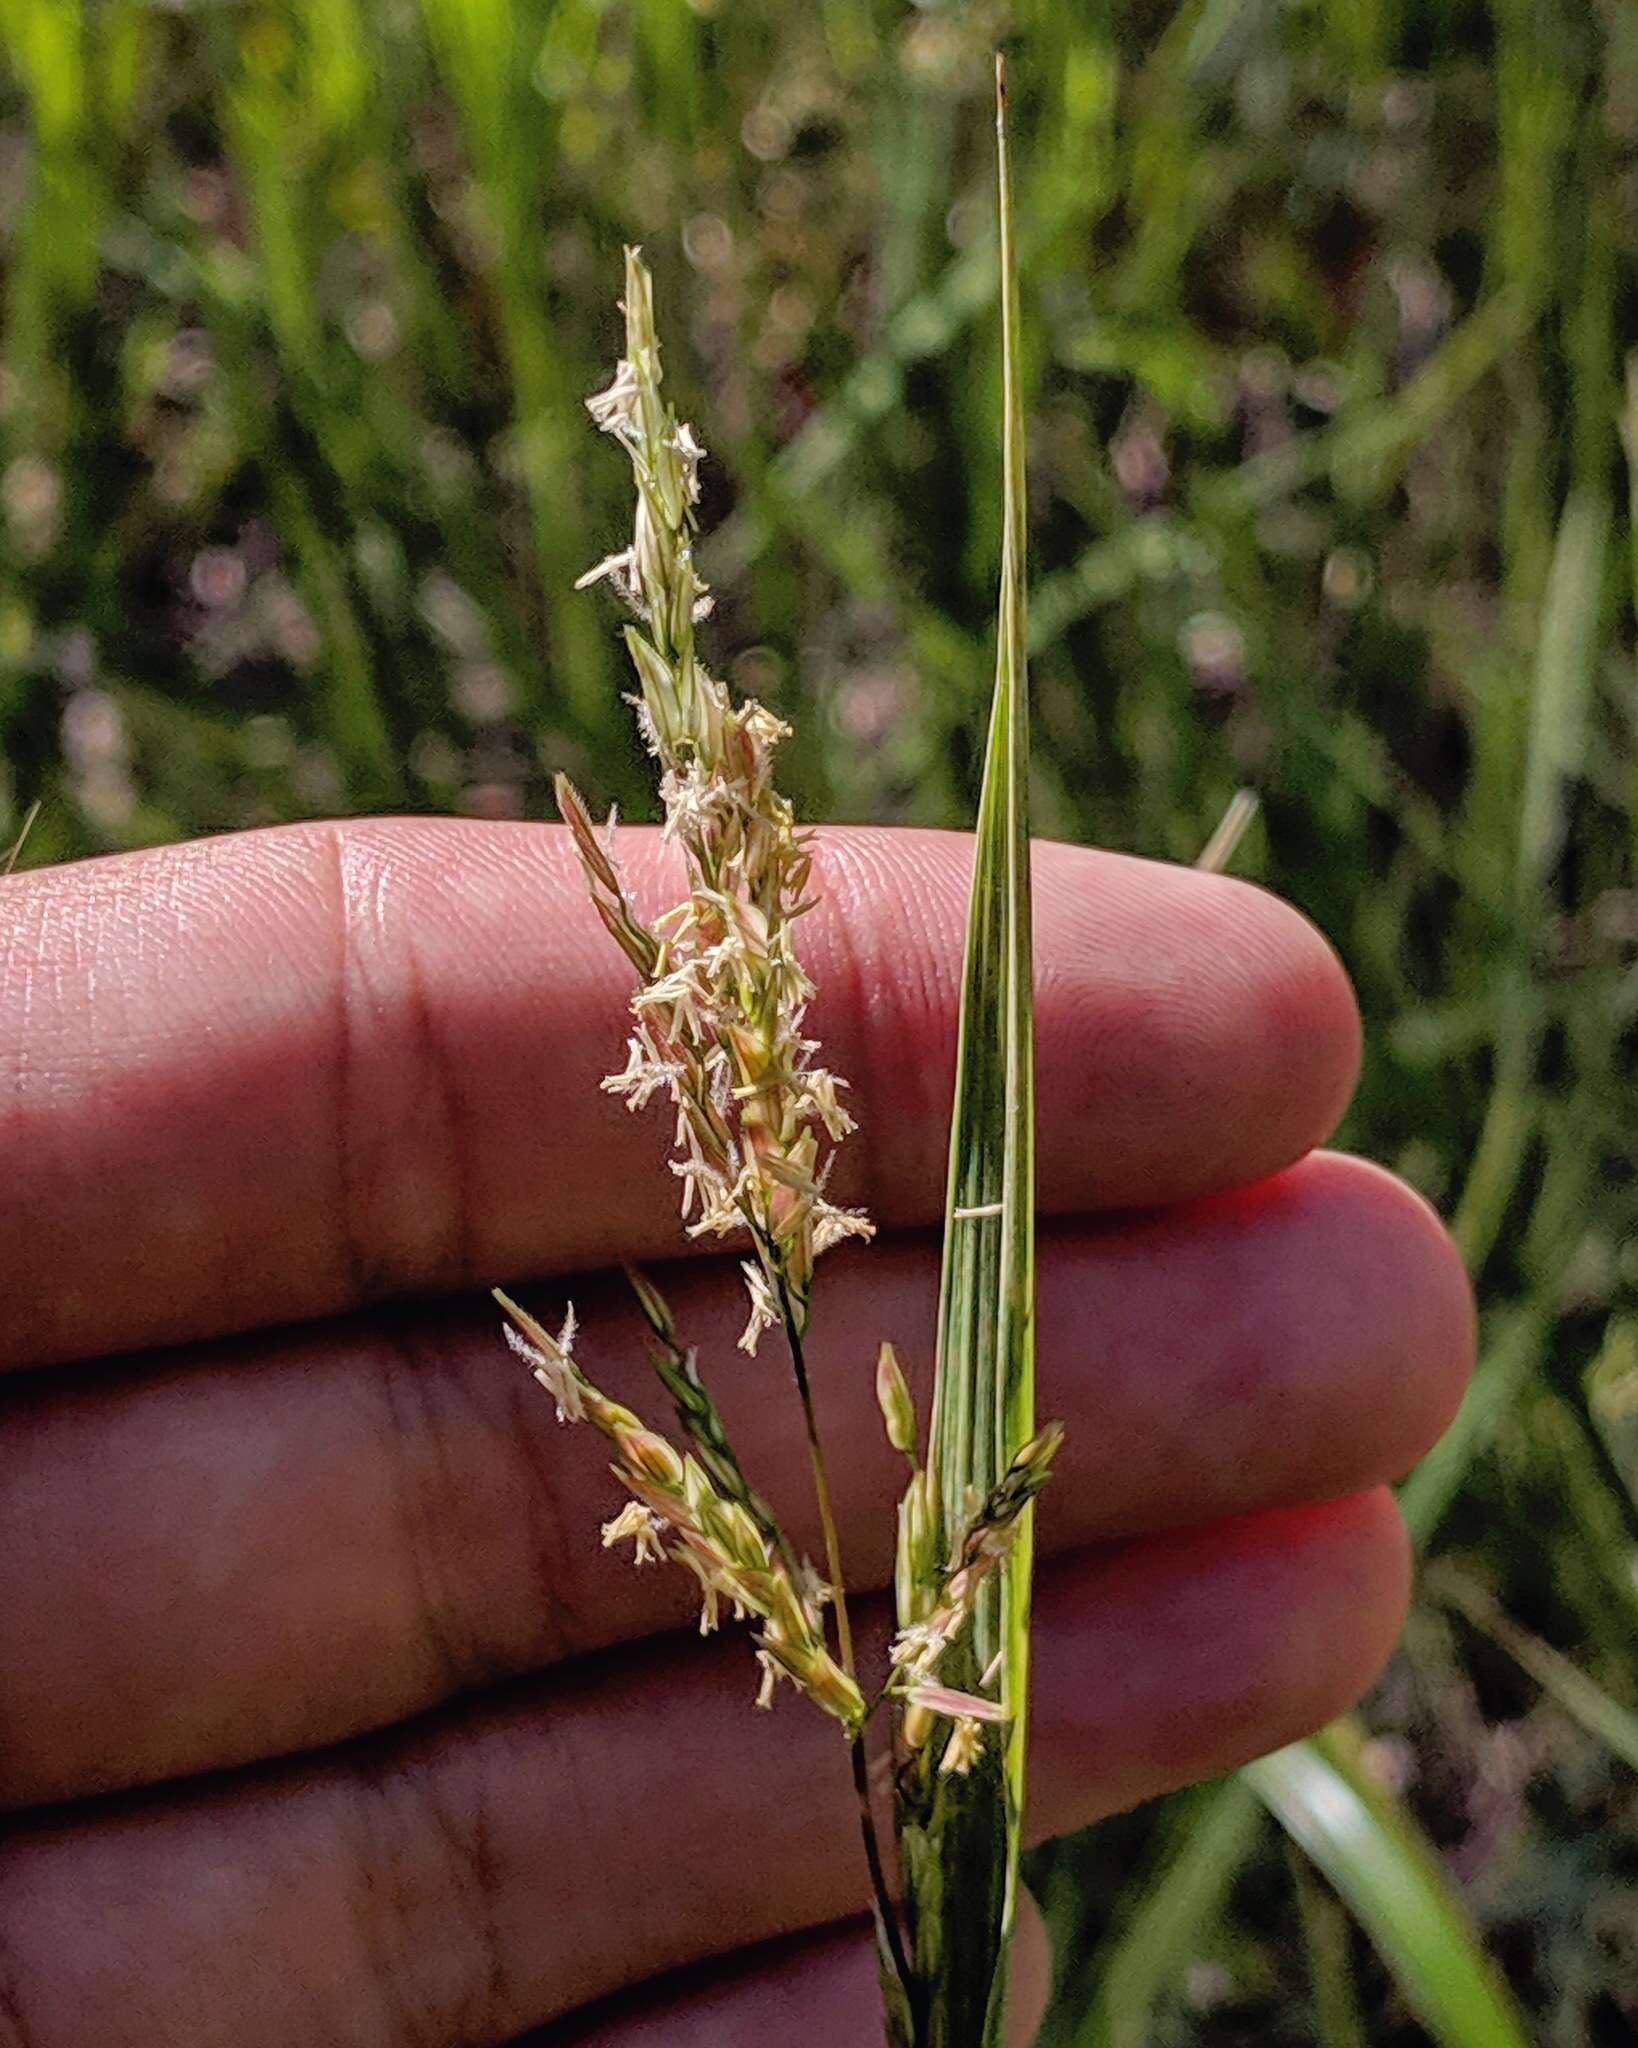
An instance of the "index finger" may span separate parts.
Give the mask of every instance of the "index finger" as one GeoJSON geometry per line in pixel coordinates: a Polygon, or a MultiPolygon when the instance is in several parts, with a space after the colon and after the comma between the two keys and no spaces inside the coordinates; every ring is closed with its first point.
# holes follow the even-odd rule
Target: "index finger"
{"type": "MultiPolygon", "coordinates": [[[[632,1118],[597,1083],[619,1059],[630,973],[586,905],[568,837],[559,828],[434,820],[382,820],[241,834],[15,878],[0,891],[0,1110],[7,1136],[0,1190],[0,1366],[40,1363],[335,1313],[370,1300],[675,1251],[680,1236],[663,1117],[632,1118]]],[[[1042,844],[1036,850],[1041,1203],[1054,1212],[1152,1204],[1239,1184],[1285,1165],[1328,1135],[1355,1075],[1358,1025],[1345,979],[1325,942],[1290,908],[1244,884],[1108,854],[1042,844]]],[[[820,905],[803,923],[803,955],[821,992],[809,1016],[831,1066],[851,1079],[861,1131],[840,1151],[836,1187],[890,1225],[931,1220],[941,1203],[970,840],[955,834],[835,830],[819,840],[820,905]]],[[[639,901],[668,901],[669,857],[653,831],[630,831],[624,853],[639,901]]]]}

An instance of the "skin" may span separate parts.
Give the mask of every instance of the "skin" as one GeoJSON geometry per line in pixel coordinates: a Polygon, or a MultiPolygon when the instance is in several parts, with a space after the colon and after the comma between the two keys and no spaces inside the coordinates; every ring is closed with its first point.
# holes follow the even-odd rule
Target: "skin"
{"type": "MultiPolygon", "coordinates": [[[[470,2048],[868,2040],[875,2010],[845,1757],[832,1727],[790,1694],[761,1716],[743,1640],[694,1637],[685,1585],[601,1553],[595,1528],[619,1504],[597,1444],[565,1429],[502,1346],[485,1286],[503,1280],[548,1318],[575,1299],[588,1370],[659,1424],[667,1419],[612,1264],[679,1254],[662,1117],[631,1118],[595,1084],[618,1057],[627,973],[585,905],[564,836],[553,828],[395,821],[250,833],[0,883],[0,1615],[0,2048],[470,2048]]],[[[1046,845],[1037,850],[1042,1404],[1070,1433],[1042,1508],[1032,1825],[1053,1834],[1268,1750],[1334,1716],[1368,1685],[1391,1647],[1407,1599],[1407,1544],[1386,1487],[1432,1442],[1457,1403],[1472,1359],[1471,1305],[1458,1262],[1432,1214],[1379,1169],[1323,1152],[1358,1066],[1358,1021],[1339,963],[1300,916],[1242,883],[1046,845]]],[[[893,1337],[926,1404],[968,842],[941,834],[837,832],[822,841],[823,902],[803,931],[827,1062],[851,1077],[861,1131],[842,1151],[836,1186],[872,1209],[883,1235],[821,1266],[811,1358],[854,1585],[883,1584],[896,1479],[870,1392],[876,1340],[893,1337]]],[[[702,1351],[746,1463],[812,1549],[799,1418],[775,1346],[751,1362],[732,1349],[743,1312],[733,1260],[697,1254],[656,1273],[702,1351]]],[[[654,901],[666,855],[635,830],[626,853],[640,900],[654,901]]],[[[1038,2008],[1046,1964],[1032,1932],[1019,1978],[1038,2008]]]]}

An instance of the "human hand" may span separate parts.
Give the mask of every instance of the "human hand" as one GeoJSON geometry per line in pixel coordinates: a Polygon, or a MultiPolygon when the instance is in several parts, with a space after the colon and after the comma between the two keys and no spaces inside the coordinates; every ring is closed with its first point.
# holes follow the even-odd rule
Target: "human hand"
{"type": "MultiPolygon", "coordinates": [[[[843,1744],[797,1700],[759,1716],[744,1644],[693,1640],[681,1574],[631,1573],[595,1540],[617,1499],[595,1447],[567,1432],[503,1346],[486,1283],[535,1276],[523,1298],[549,1316],[572,1295],[598,1380],[659,1415],[635,1315],[608,1266],[680,1247],[663,1132],[596,1089],[619,1055],[626,971],[587,910],[564,834],[535,827],[396,820],[256,833],[0,882],[0,1369],[0,1807],[0,2041],[8,2048],[444,2048],[515,2041],[603,2048],[869,2039],[876,2001],[843,1744]]],[[[1046,845],[1037,850],[1041,1401],[1070,1431],[1041,1515],[1032,1783],[1036,1832],[1058,1832],[1281,1744],[1340,1711],[1378,1670],[1402,1618],[1408,1552],[1385,1490],[1449,1418],[1470,1362],[1470,1302],[1456,1257],[1422,1203],[1374,1167],[1319,1154],[1356,1068],[1355,1012],[1334,958],[1295,913],[1241,883],[1046,845]]],[[[935,834],[826,834],[820,907],[803,926],[828,1062],[853,1078],[860,1126],[837,1175],[883,1226],[878,1246],[833,1254],[816,1297],[811,1356],[854,1583],[884,1583],[897,1470],[871,1396],[875,1342],[893,1337],[926,1399],[968,842],[935,834]]],[[[746,1464],[810,1546],[800,1418],[778,1365],[733,1350],[743,1307],[732,1262],[697,1256],[663,1278],[683,1328],[699,1345],[746,1464]]],[[[651,834],[629,834],[637,890],[660,857],[651,834]]]]}

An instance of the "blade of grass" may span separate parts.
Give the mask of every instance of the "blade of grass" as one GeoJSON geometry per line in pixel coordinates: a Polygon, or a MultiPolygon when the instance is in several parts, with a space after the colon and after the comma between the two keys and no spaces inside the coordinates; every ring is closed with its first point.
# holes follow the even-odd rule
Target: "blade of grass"
{"type": "Polygon", "coordinates": [[[1628,489],[1627,496],[1628,569],[1629,583],[1626,595],[1629,612],[1638,619],[1638,348],[1628,352],[1624,360],[1624,402],[1617,422],[1624,455],[1628,489]]]}
{"type": "Polygon", "coordinates": [[[1196,867],[1205,873],[1223,872],[1232,860],[1244,836],[1256,819],[1260,806],[1259,796],[1253,789],[1243,788],[1235,793],[1216,828],[1195,862],[1196,867]]]}
{"type": "Polygon", "coordinates": [[[1332,1893],[1321,1883],[1312,1864],[1288,1837],[1286,1847],[1311,1988],[1315,2048],[1368,2048],[1367,2034],[1358,2001],[1350,1952],[1350,1921],[1332,1893]]]}
{"type": "Polygon", "coordinates": [[[1394,484],[1404,461],[1498,363],[1526,325],[1519,300],[1500,294],[1484,303],[1451,333],[1403,389],[1389,398],[1364,401],[1343,411],[1331,422],[1245,463],[1201,488],[1200,508],[1214,519],[1246,515],[1328,476],[1354,490],[1384,491],[1394,484]]]}
{"type": "Polygon", "coordinates": [[[1582,1402],[1549,1387],[1539,1392],[1527,1417],[1530,1438],[1551,1495],[1567,1514],[1567,1525],[1552,1550],[1555,1573],[1591,1635],[1602,1640],[1610,1653],[1629,1662],[1638,1628],[1638,1585],[1630,1565],[1638,1539],[1638,1507],[1582,1402]]]}
{"type": "Polygon", "coordinates": [[[1539,893],[1564,843],[1567,785],[1580,772],[1594,672],[1611,514],[1607,493],[1599,486],[1583,483],[1572,490],[1564,506],[1554,546],[1539,631],[1517,850],[1517,884],[1521,914],[1534,919],[1539,913],[1539,893]]]}
{"type": "MultiPolygon", "coordinates": [[[[1146,2048],[1158,2003],[1208,1936],[1237,1873],[1251,1854],[1258,1839],[1252,1777],[1244,1772],[1213,1791],[1203,1812],[1188,1807],[1189,1826],[1111,1946],[1094,1960],[1094,1986],[1083,2023],[1063,2035],[1070,2048],[1146,2048]]],[[[1400,1490],[1400,1506],[1417,1549],[1424,1549],[1462,1487],[1473,1464],[1489,1446],[1521,1390],[1539,1368],[1551,1325],[1545,1308],[1537,1305],[1510,1313],[1497,1323],[1457,1420],[1400,1490]]]]}
{"type": "Polygon", "coordinates": [[[24,816],[19,829],[10,846],[0,858],[0,877],[11,874],[16,867],[30,833],[42,807],[37,799],[30,807],[24,816]]]}
{"type": "Polygon", "coordinates": [[[1361,1766],[1358,1734],[1344,1721],[1245,1768],[1244,1775],[1288,1832],[1325,1875],[1370,1936],[1416,2015],[1442,2048],[1525,2048],[1526,2033],[1509,1996],[1486,1956],[1454,1889],[1416,1829],[1361,1766]]]}
{"type": "Polygon", "coordinates": [[[1519,1394],[1540,1368],[1552,1324],[1545,1306],[1532,1305],[1504,1313],[1485,1346],[1478,1369],[1453,1423],[1431,1451],[1419,1462],[1399,1491],[1399,1507],[1416,1548],[1424,1550],[1464,1485],[1472,1465],[1492,1441],[1519,1394]]]}
{"type": "MultiPolygon", "coordinates": [[[[1177,1798],[1178,1817],[1158,1869],[1124,1914],[1113,1937],[1093,1961],[1094,1984],[1090,1997],[1076,1997],[1069,1986],[1061,1996],[1062,2005],[1085,2016],[1051,2037],[1069,2048],[1147,2048],[1154,2031],[1154,2014],[1165,1991],[1178,1984],[1220,1914],[1236,1874],[1250,1856],[1268,1821],[1250,1788],[1236,1777],[1177,1798]]],[[[1084,1980],[1073,1989],[1084,1992],[1084,1980]]]]}
{"type": "Polygon", "coordinates": [[[1638,1771],[1638,1714],[1620,1704],[1564,1654],[1515,1623],[1487,1589],[1452,1565],[1443,1562],[1427,1575],[1426,1590],[1505,1651],[1568,1715],[1632,1769],[1638,1771]]]}
{"type": "Polygon", "coordinates": [[[1631,1447],[1632,1421],[1638,1413],[1638,1317],[1622,1311],[1611,1316],[1602,1335],[1597,1353],[1581,1377],[1580,1394],[1590,1430],[1597,1434],[1612,1480],[1638,1508],[1638,1495],[1631,1447]]]}
{"type": "Polygon", "coordinates": [[[1494,1085],[1452,1228],[1475,1278],[1489,1257],[1519,1176],[1534,1125],[1537,1105],[1533,1077],[1542,1026],[1541,1005],[1529,977],[1528,954],[1541,918],[1543,890],[1563,844],[1568,786],[1581,767],[1597,652],[1597,632],[1611,522],[1609,501],[1603,488],[1583,483],[1571,491],[1558,526],[1539,627],[1516,832],[1513,890],[1517,931],[1516,958],[1503,962],[1496,983],[1497,1028],[1494,1085]]]}
{"type": "Polygon", "coordinates": [[[542,165],[553,160],[539,139],[543,108],[533,77],[529,10],[507,0],[421,0],[420,14],[436,65],[455,107],[472,174],[471,202],[489,251],[484,275],[510,385],[515,453],[529,509],[541,612],[555,692],[610,750],[619,708],[606,637],[598,633],[587,609],[554,602],[595,554],[580,496],[566,481],[576,476],[572,420],[582,395],[562,351],[557,324],[546,315],[539,254],[542,165]]]}
{"type": "MultiPolygon", "coordinates": [[[[962,988],[930,1464],[937,1483],[944,1548],[969,1512],[970,1498],[987,1494],[1034,1430],[1034,1108],[1024,562],[1024,439],[1018,371],[1018,280],[1006,138],[1004,74],[997,60],[997,116],[1003,319],[1004,505],[995,690],[978,821],[962,988]]],[[[1027,1509],[1006,1564],[983,1592],[951,1682],[972,1690],[997,1659],[1009,1721],[1004,1759],[986,1758],[968,1777],[940,1776],[906,1833],[908,1904],[919,1973],[933,1994],[926,2037],[929,2048],[972,2048],[1000,2040],[1007,1940],[1015,1908],[1024,1784],[1033,1516],[1027,1509]]]]}

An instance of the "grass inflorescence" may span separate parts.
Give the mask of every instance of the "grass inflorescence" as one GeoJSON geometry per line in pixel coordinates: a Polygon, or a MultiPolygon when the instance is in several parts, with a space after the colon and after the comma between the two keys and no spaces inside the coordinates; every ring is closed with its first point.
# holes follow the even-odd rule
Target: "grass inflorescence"
{"type": "MultiPolygon", "coordinates": [[[[987,10],[799,0],[737,10],[533,0],[370,8],[351,0],[216,9],[4,0],[0,74],[0,847],[42,796],[26,863],[275,820],[397,807],[536,816],[561,768],[635,815],[655,809],[619,700],[625,653],[571,586],[627,485],[574,415],[606,356],[607,264],[623,242],[655,237],[682,389],[714,426],[708,553],[733,678],[802,732],[780,769],[801,814],[964,825],[975,804],[1002,506],[987,10]]],[[[1330,933],[1362,995],[1366,1068],[1340,1142],[1390,1164],[1458,1219],[1484,1310],[1484,1362],[1472,1402],[1405,1494],[1414,1533],[1621,1710],[1638,1698],[1631,1574],[1638,1450],[1632,1129],[1638,734],[1632,711],[1637,230],[1630,196],[1638,65],[1630,8],[1555,0],[1267,7],[1116,0],[1107,9],[1019,7],[1014,119],[1033,464],[1034,810],[1044,832],[1190,862],[1242,783],[1264,800],[1237,859],[1330,933]]],[[[1465,1900],[1541,2039],[1593,2032],[1631,1991],[1621,1917],[1638,1837],[1608,1743],[1466,1617],[1426,1600],[1365,1720],[1462,1873],[1465,1900]]],[[[1277,1829],[1240,1778],[1036,1852],[1031,1868],[1064,1959],[1048,2045],[1315,2035],[1312,1967],[1277,1829]]],[[[1345,1958],[1370,2035],[1397,2036],[1416,1987],[1354,1940],[1345,1958]]]]}
{"type": "Polygon", "coordinates": [[[796,926],[824,886],[811,846],[774,781],[775,752],[790,731],[755,700],[735,700],[702,663],[695,635],[712,602],[694,559],[703,447],[666,400],[650,273],[636,248],[625,257],[625,350],[609,386],[587,403],[596,423],[627,451],[637,494],[633,538],[579,580],[611,582],[636,618],[625,630],[639,731],[658,768],[666,834],[683,854],[689,893],[657,918],[637,910],[620,875],[613,821],[602,832],[567,777],[557,787],[594,910],[635,973],[626,1064],[603,1084],[637,1111],[658,1098],[672,1113],[682,1221],[691,1235],[745,1241],[746,1352],[772,1332],[783,1341],[802,1412],[825,1551],[823,1575],[795,1552],[776,1513],[743,1470],[698,1360],[651,1280],[631,1276],[653,1336],[653,1363],[692,1449],[681,1450],[600,1391],[576,1359],[573,1310],[557,1337],[503,1294],[508,1336],[567,1421],[589,1422],[608,1440],[629,1503],[603,1527],[606,1547],[630,1541],[637,1564],[670,1558],[696,1578],[705,1633],[728,1611],[752,1624],[765,1707],[783,1679],[840,1724],[850,1749],[879,1949],[887,2036],[894,2048],[987,2048],[1000,2038],[1021,1839],[1033,1501],[1049,1477],[1062,1430],[1035,1431],[1033,1403],[1033,1119],[1022,430],[1017,367],[1018,298],[1001,70],[997,68],[1004,307],[1004,526],[994,711],[977,837],[953,1124],[943,1313],[930,1442],[923,1463],[913,1402],[891,1345],[880,1351],[876,1388],[889,1441],[910,1461],[896,1551],[897,1632],[874,1690],[861,1681],[823,1440],[804,1357],[818,1257],[839,1240],[871,1236],[868,1217],[826,1196],[834,1150],[853,1130],[843,1079],[820,1065],[805,1020],[814,989],[797,953],[796,926]],[[874,1735],[890,1753],[898,1885],[882,1849],[867,1746],[874,1735]]]}

